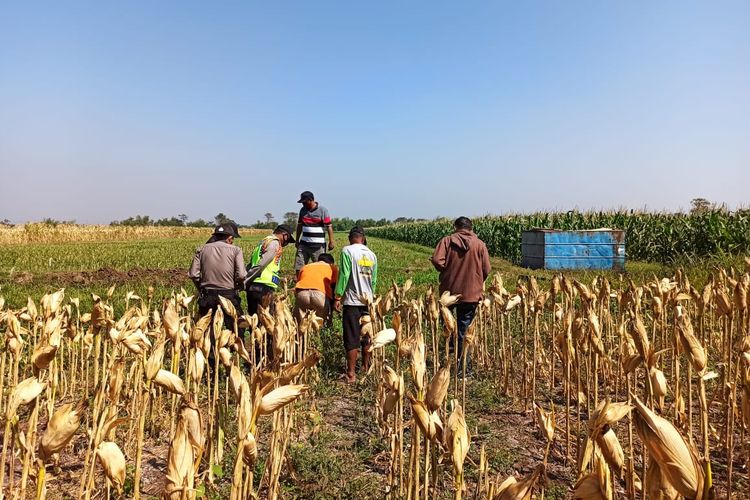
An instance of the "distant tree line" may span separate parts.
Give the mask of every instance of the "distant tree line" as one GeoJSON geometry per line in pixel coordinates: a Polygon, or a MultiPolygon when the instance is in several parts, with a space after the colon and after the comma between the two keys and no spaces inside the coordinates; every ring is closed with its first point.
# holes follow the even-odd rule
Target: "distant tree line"
{"type": "MultiPolygon", "coordinates": [[[[112,221],[109,225],[118,226],[172,226],[195,227],[207,227],[236,221],[223,213],[219,213],[211,220],[202,219],[188,220],[188,215],[182,214],[168,218],[154,219],[146,215],[138,215],[121,220],[112,221]]],[[[369,218],[354,219],[347,217],[341,218],[332,218],[332,224],[335,231],[347,231],[356,225],[364,227],[378,227],[396,223],[417,222],[424,221],[424,219],[401,217],[391,220],[384,218],[377,219],[369,218]]],[[[272,213],[268,212],[264,214],[264,220],[258,220],[253,224],[238,224],[239,226],[260,229],[273,229],[282,222],[294,228],[297,224],[298,212],[286,212],[279,223],[272,213]]]]}
{"type": "Polygon", "coordinates": [[[147,215],[138,215],[121,220],[112,221],[109,225],[116,226],[170,226],[193,227],[210,227],[214,225],[214,221],[202,219],[188,220],[188,216],[184,214],[167,218],[153,219],[147,215]]]}

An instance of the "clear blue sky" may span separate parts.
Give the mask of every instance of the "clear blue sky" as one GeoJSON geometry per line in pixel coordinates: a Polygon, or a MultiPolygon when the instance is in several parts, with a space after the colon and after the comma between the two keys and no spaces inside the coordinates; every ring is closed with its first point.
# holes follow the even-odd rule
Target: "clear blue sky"
{"type": "Polygon", "coordinates": [[[700,196],[734,206],[750,204],[750,2],[613,2],[592,1],[502,2],[363,2],[305,1],[261,2],[3,2],[0,9],[0,217],[20,222],[48,217],[102,223],[132,215],[210,217],[221,211],[244,223],[296,209],[299,192],[310,188],[335,217],[428,217],[574,208],[688,208],[690,199],[700,196]]]}

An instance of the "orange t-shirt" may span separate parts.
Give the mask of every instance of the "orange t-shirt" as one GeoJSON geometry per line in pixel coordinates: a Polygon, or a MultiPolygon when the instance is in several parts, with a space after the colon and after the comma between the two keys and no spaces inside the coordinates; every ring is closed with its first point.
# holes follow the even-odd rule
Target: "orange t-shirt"
{"type": "Polygon", "coordinates": [[[299,290],[308,289],[318,290],[324,293],[331,299],[333,299],[333,287],[335,287],[338,277],[338,268],[334,265],[329,264],[325,262],[317,262],[306,265],[301,269],[299,279],[296,284],[295,289],[299,290]]]}

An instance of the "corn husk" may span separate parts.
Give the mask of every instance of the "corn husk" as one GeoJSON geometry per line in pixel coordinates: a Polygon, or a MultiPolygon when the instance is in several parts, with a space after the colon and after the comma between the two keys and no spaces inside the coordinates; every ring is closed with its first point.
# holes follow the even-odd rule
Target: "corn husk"
{"type": "Polygon", "coordinates": [[[310,349],[310,350],[303,360],[297,363],[285,366],[281,371],[279,378],[280,385],[286,385],[290,383],[300,375],[305,369],[310,368],[316,364],[320,358],[320,353],[314,349],[310,349]]]}
{"type": "Polygon", "coordinates": [[[210,311],[196,321],[190,333],[190,338],[193,344],[200,344],[203,340],[206,333],[209,329],[211,322],[212,312],[210,311]]]}
{"type": "Polygon", "coordinates": [[[299,398],[308,389],[308,385],[292,385],[290,384],[277,388],[265,395],[263,397],[258,408],[258,415],[268,415],[299,398]]]}
{"type": "Polygon", "coordinates": [[[121,494],[125,479],[126,469],[126,461],[122,452],[116,443],[109,441],[104,441],[98,445],[96,452],[96,456],[102,466],[109,483],[115,487],[119,494],[121,494]]]}
{"type": "Polygon", "coordinates": [[[174,300],[165,300],[165,308],[162,317],[162,323],[168,337],[174,342],[176,342],[180,326],[179,316],[176,309],[174,300]]]}
{"type": "Polygon", "coordinates": [[[238,313],[233,303],[230,300],[220,295],[218,297],[221,306],[225,314],[236,320],[238,315],[238,313]]]}
{"type": "Polygon", "coordinates": [[[678,500],[680,497],[679,493],[674,489],[660,469],[656,461],[651,460],[646,473],[646,480],[647,494],[649,499],[658,500],[678,500]]]}
{"type": "Polygon", "coordinates": [[[389,328],[381,331],[374,335],[371,342],[367,347],[367,350],[371,352],[375,349],[382,347],[395,340],[397,335],[395,329],[389,328]]]}
{"type": "Polygon", "coordinates": [[[686,312],[681,306],[676,306],[676,315],[677,331],[681,345],[687,356],[692,366],[698,373],[705,369],[707,362],[706,354],[704,349],[700,342],[694,334],[692,324],[686,312]]]}
{"type": "Polygon", "coordinates": [[[141,330],[137,328],[137,330],[125,336],[122,340],[123,345],[132,353],[139,356],[145,353],[147,349],[151,347],[151,342],[141,330]]]}
{"type": "Polygon", "coordinates": [[[594,471],[579,479],[574,488],[572,498],[576,499],[593,500],[612,500],[614,493],[611,486],[610,471],[608,466],[601,454],[597,453],[595,459],[595,466],[594,471]]]}
{"type": "Polygon", "coordinates": [[[384,420],[394,411],[398,402],[400,394],[398,390],[389,390],[386,395],[381,406],[381,413],[384,420]]]}
{"type": "Polygon", "coordinates": [[[669,421],[657,415],[642,403],[638,398],[634,398],[635,407],[637,411],[634,415],[634,422],[638,433],[649,452],[649,457],[656,462],[668,481],[682,496],[698,500],[703,499],[704,471],[698,461],[697,454],[695,450],[669,421]]]}
{"type": "Polygon", "coordinates": [[[441,295],[439,302],[442,307],[450,307],[458,303],[461,297],[461,294],[452,294],[448,291],[444,291],[441,295]]]}
{"type": "Polygon", "coordinates": [[[411,368],[413,381],[416,387],[419,392],[423,391],[424,387],[424,382],[426,370],[425,349],[426,349],[423,337],[421,332],[417,332],[414,343],[413,343],[411,352],[412,360],[411,368]]]}
{"type": "Polygon", "coordinates": [[[195,449],[192,445],[185,420],[181,418],[177,423],[172,441],[170,447],[167,464],[167,469],[165,491],[166,497],[172,500],[177,500],[181,498],[195,498],[194,489],[194,479],[195,449]]]}
{"type": "Polygon", "coordinates": [[[654,397],[657,401],[659,408],[663,408],[665,399],[668,389],[666,379],[662,371],[655,367],[651,367],[649,371],[649,376],[652,392],[654,397]]]}
{"type": "Polygon", "coordinates": [[[244,463],[249,467],[254,467],[255,463],[257,462],[258,452],[256,439],[252,433],[248,433],[241,443],[243,458],[244,463]]]}
{"type": "Polygon", "coordinates": [[[54,293],[45,294],[40,302],[42,309],[42,316],[48,318],[57,313],[60,309],[60,307],[65,299],[65,289],[62,288],[54,293]]]}
{"type": "Polygon", "coordinates": [[[386,365],[383,371],[383,383],[390,391],[398,390],[400,377],[393,369],[386,365]]]}
{"type": "Polygon", "coordinates": [[[437,373],[433,377],[427,390],[425,401],[427,407],[430,411],[434,411],[441,407],[446,396],[450,385],[450,365],[445,365],[439,369],[437,373]]]}
{"type": "Polygon", "coordinates": [[[552,441],[554,437],[555,424],[553,412],[547,412],[534,402],[534,408],[538,426],[548,442],[552,441]]]}
{"type": "Polygon", "coordinates": [[[533,490],[539,478],[544,471],[544,465],[538,465],[534,471],[525,478],[519,481],[513,476],[508,477],[504,482],[500,484],[495,495],[494,500],[528,500],[532,497],[533,490]]]}
{"type": "Polygon", "coordinates": [[[159,369],[153,380],[154,383],[172,393],[182,395],[185,393],[185,388],[183,383],[179,376],[167,370],[159,369]]]}
{"type": "Polygon", "coordinates": [[[6,410],[6,419],[11,420],[16,414],[19,407],[28,404],[37,398],[46,388],[46,384],[42,383],[35,377],[30,377],[19,383],[12,391],[7,403],[6,410]]]}
{"type": "Polygon", "coordinates": [[[162,341],[155,346],[145,364],[145,373],[147,380],[152,380],[155,378],[162,366],[165,347],[165,343],[162,341]]]}
{"type": "Polygon", "coordinates": [[[34,352],[32,356],[32,362],[37,369],[38,370],[46,370],[54,358],[58,349],[58,348],[49,344],[45,344],[38,347],[34,352]]]}
{"type": "Polygon", "coordinates": [[[456,489],[462,487],[463,468],[465,459],[468,453],[470,443],[469,436],[462,407],[457,400],[453,401],[454,408],[445,426],[444,433],[445,447],[449,452],[452,460],[455,476],[457,480],[456,489]]]}
{"type": "Polygon", "coordinates": [[[509,312],[510,311],[522,303],[522,297],[519,295],[514,295],[507,301],[504,308],[505,312],[509,312]]]}
{"type": "Polygon", "coordinates": [[[623,473],[625,460],[623,449],[613,429],[609,428],[595,439],[603,457],[608,465],[613,470],[619,475],[623,473]]]}
{"type": "Polygon", "coordinates": [[[442,437],[442,424],[436,412],[430,412],[424,404],[423,402],[410,398],[412,407],[412,411],[415,421],[424,435],[430,440],[440,440],[442,437]]]}
{"type": "Polygon", "coordinates": [[[79,404],[75,406],[71,403],[64,404],[55,411],[49,421],[45,432],[41,439],[39,448],[41,457],[46,463],[53,455],[58,453],[64,449],[70,441],[80,425],[83,413],[88,404],[87,400],[82,400],[79,404]]]}

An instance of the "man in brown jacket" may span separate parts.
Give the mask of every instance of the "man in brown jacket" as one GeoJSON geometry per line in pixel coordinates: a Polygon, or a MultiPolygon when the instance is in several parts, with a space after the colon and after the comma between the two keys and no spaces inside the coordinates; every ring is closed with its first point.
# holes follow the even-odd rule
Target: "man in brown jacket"
{"type": "Polygon", "coordinates": [[[465,334],[474,317],[478,302],[482,299],[484,288],[484,283],[490,272],[490,264],[488,252],[485,243],[479,239],[472,229],[472,220],[462,216],[454,221],[454,232],[440,240],[432,256],[431,260],[436,270],[440,273],[439,278],[440,282],[439,289],[441,294],[445,291],[455,294],[460,294],[461,298],[456,306],[458,343],[457,355],[458,359],[458,369],[462,371],[463,359],[463,348],[465,334]]]}

